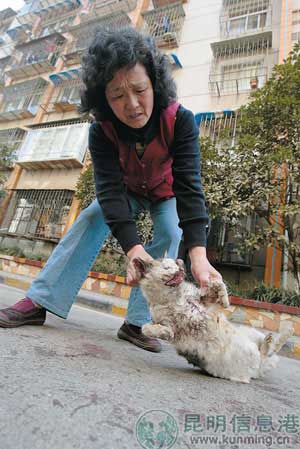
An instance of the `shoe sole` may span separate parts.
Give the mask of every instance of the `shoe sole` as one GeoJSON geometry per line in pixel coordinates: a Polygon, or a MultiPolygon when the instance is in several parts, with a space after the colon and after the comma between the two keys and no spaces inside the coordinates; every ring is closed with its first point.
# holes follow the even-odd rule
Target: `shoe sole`
{"type": "Polygon", "coordinates": [[[46,320],[29,320],[25,322],[8,322],[0,321],[0,327],[3,328],[11,328],[18,327],[26,325],[43,325],[45,321],[46,320]]]}
{"type": "Polygon", "coordinates": [[[148,351],[158,353],[162,351],[162,347],[154,347],[141,342],[140,340],[136,339],[133,337],[128,336],[126,333],[121,330],[119,330],[117,334],[118,338],[124,340],[125,340],[135,345],[136,346],[148,351]]]}

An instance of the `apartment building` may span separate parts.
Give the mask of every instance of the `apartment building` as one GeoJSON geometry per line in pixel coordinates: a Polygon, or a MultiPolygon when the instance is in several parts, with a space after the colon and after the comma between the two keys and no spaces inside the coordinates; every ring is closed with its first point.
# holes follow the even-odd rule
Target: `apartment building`
{"type": "MultiPolygon", "coordinates": [[[[79,211],[79,205],[74,195],[77,180],[86,163],[87,151],[88,119],[83,120],[77,112],[82,84],[80,73],[81,54],[88,48],[96,28],[102,25],[113,28],[131,25],[151,34],[161,49],[168,54],[178,87],[179,101],[194,112],[201,135],[216,138],[223,128],[235,128],[240,106],[246,102],[251,91],[264,85],[274,64],[282,61],[300,35],[300,10],[297,0],[187,0],[26,0],[23,8],[16,12],[8,8],[0,12],[0,145],[8,145],[16,151],[17,161],[8,181],[9,195],[2,204],[0,216],[0,244],[9,245],[17,241],[19,245],[38,251],[50,252],[75,219],[79,211]]],[[[240,255],[236,250],[233,236],[224,226],[216,223],[210,238],[211,246],[220,248],[216,262],[235,277],[264,277],[266,259],[273,277],[280,264],[272,266],[274,255],[263,252],[257,255],[240,255]]],[[[244,225],[253,226],[251,218],[244,225]]]]}

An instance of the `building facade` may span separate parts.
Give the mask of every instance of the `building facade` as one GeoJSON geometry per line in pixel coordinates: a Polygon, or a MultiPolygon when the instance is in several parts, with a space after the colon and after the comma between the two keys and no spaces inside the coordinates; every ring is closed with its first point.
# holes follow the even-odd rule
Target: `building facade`
{"type": "MultiPolygon", "coordinates": [[[[300,9],[298,0],[214,0],[210,3],[203,0],[27,0],[20,12],[8,8],[0,12],[0,145],[7,146],[16,152],[16,164],[7,181],[9,195],[1,202],[0,225],[0,245],[9,246],[16,244],[33,251],[50,252],[74,221],[79,211],[79,205],[74,195],[77,181],[86,164],[87,152],[88,119],[83,120],[77,112],[82,84],[80,73],[81,54],[88,48],[96,28],[102,25],[113,28],[131,25],[151,34],[161,49],[168,54],[178,88],[179,101],[194,112],[202,136],[216,138],[223,128],[235,128],[239,107],[246,102],[251,91],[264,85],[274,65],[286,57],[293,43],[300,40],[300,9]]],[[[280,254],[264,253],[242,256],[236,251],[234,238],[227,229],[217,223],[211,237],[211,244],[221,248],[216,261],[236,279],[255,277],[262,280],[266,271],[272,282],[281,270],[280,254]]],[[[247,219],[244,226],[252,226],[252,221],[247,219]]]]}

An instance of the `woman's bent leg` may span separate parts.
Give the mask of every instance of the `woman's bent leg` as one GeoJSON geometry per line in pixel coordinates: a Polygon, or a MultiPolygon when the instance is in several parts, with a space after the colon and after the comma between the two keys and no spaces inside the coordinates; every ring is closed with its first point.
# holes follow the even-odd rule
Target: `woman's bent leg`
{"type": "Polygon", "coordinates": [[[109,228],[105,223],[101,208],[97,200],[94,200],[89,207],[82,211],[70,229],[59,243],[51,255],[43,269],[38,276],[33,282],[26,295],[40,305],[63,318],[66,318],[78,292],[102,246],[102,244],[109,232],[109,228]]]}

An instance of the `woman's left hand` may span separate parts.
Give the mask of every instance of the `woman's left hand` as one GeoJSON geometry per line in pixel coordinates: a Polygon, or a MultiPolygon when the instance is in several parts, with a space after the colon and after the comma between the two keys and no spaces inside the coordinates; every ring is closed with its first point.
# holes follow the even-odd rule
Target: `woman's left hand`
{"type": "Polygon", "coordinates": [[[206,247],[194,247],[189,250],[189,254],[191,262],[191,271],[193,276],[195,280],[199,285],[204,293],[209,282],[213,280],[222,280],[222,276],[209,262],[206,255],[206,247]]]}

